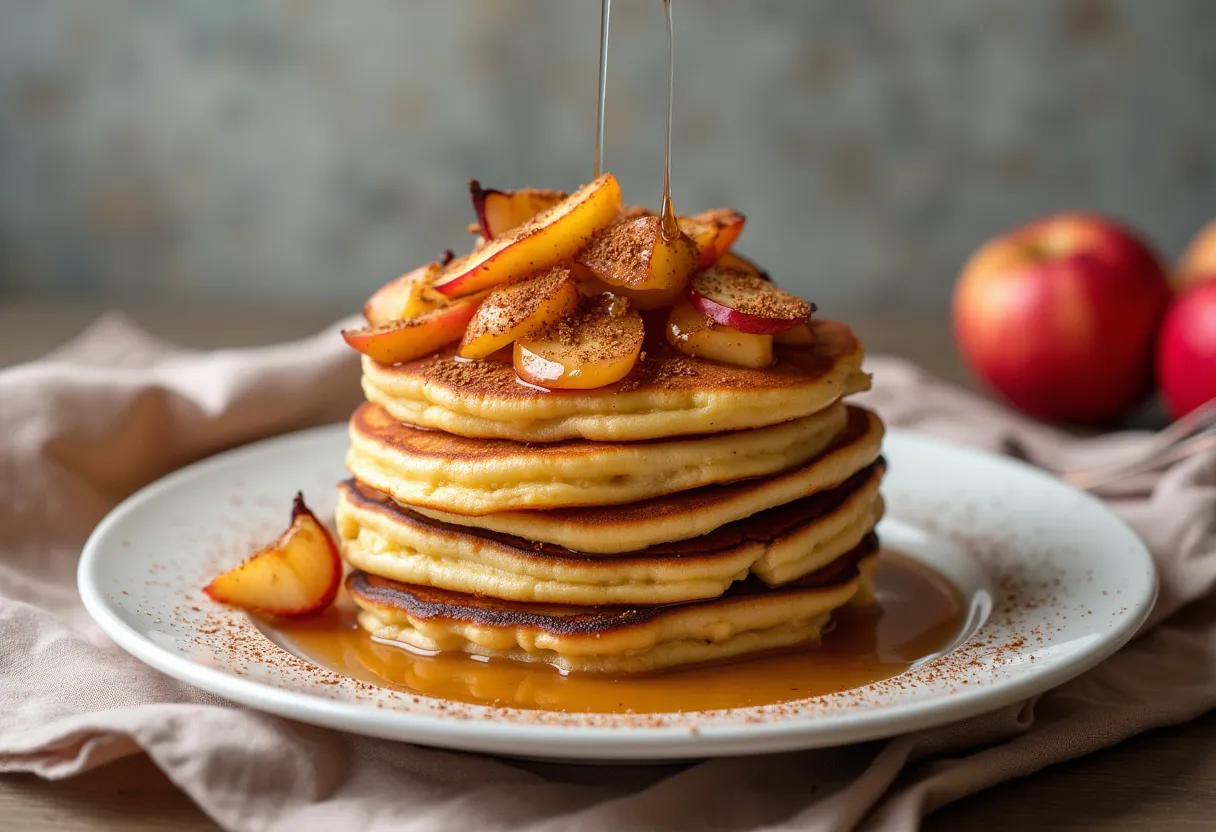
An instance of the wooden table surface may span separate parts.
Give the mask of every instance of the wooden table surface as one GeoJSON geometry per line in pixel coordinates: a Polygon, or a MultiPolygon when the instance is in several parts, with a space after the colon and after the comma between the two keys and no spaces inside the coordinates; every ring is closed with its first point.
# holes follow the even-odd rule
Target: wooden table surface
{"type": "MultiPolygon", "coordinates": [[[[1114,748],[997,787],[941,809],[925,821],[927,830],[1017,829],[1056,830],[1204,830],[1216,828],[1216,712],[1187,725],[1165,728],[1133,739],[1114,748]]],[[[143,756],[121,760],[69,781],[48,782],[26,775],[0,775],[0,828],[16,830],[193,830],[215,829],[210,820],[143,756]]],[[[229,309],[167,306],[126,306],[124,313],[156,335],[193,347],[255,345],[305,335],[336,319],[343,311],[332,307],[286,309],[268,304],[257,308],[229,309]]],[[[37,357],[83,329],[104,307],[94,302],[17,302],[0,297],[0,367],[37,357]]],[[[873,317],[865,314],[848,317],[873,353],[888,352],[905,355],[950,380],[967,383],[943,321],[918,318],[873,317]]]]}

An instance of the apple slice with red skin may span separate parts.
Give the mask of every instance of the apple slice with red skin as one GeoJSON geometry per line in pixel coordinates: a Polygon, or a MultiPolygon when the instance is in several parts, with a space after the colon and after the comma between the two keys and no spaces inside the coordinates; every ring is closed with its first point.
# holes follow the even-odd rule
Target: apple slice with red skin
{"type": "Polygon", "coordinates": [[[526,188],[513,191],[504,191],[483,188],[477,180],[469,180],[470,194],[480,233],[488,241],[503,235],[528,221],[541,212],[552,207],[568,197],[566,192],[548,189],[526,188]]]}
{"type": "Polygon", "coordinates": [[[516,340],[533,335],[572,312],[580,303],[580,289],[568,268],[555,267],[532,277],[491,290],[472,318],[465,331],[458,352],[461,357],[475,359],[483,358],[509,345],[516,340]]]}
{"type": "Polygon", "coordinates": [[[433,286],[436,290],[450,297],[470,295],[571,260],[589,243],[596,232],[615,221],[621,206],[620,183],[610,174],[605,174],[524,223],[449,264],[433,286]]]}
{"type": "Polygon", "coordinates": [[[773,334],[805,322],[813,310],[813,306],[747,271],[716,267],[695,275],[688,288],[688,299],[694,307],[715,322],[749,334],[773,334]]]}
{"type": "Polygon", "coordinates": [[[262,549],[238,566],[217,576],[203,590],[212,600],[257,613],[285,616],[303,616],[321,611],[332,603],[340,586],[343,570],[338,546],[332,535],[307,507],[301,494],[297,493],[293,502],[290,527],[274,542],[262,549]]]}
{"type": "Polygon", "coordinates": [[[698,310],[686,299],[681,299],[671,310],[667,318],[666,337],[669,344],[679,351],[689,355],[747,367],[764,368],[772,365],[774,335],[747,333],[716,323],[698,310]]]}
{"type": "Polygon", "coordinates": [[[585,298],[577,310],[534,337],[517,340],[514,346],[513,362],[517,375],[524,381],[552,389],[591,389],[609,385],[625,377],[633,368],[641,351],[645,333],[642,318],[624,298],[605,295],[594,298],[585,298]]]}
{"type": "Polygon", "coordinates": [[[680,217],[678,221],[681,231],[688,235],[696,244],[698,251],[697,269],[702,270],[713,266],[730,248],[742,232],[746,217],[728,208],[719,208],[688,217],[680,217]]]}
{"type": "Polygon", "coordinates": [[[351,347],[380,363],[388,365],[401,363],[420,358],[462,338],[469,323],[487,293],[450,301],[444,306],[411,319],[397,321],[384,325],[343,331],[342,336],[351,347]]]}

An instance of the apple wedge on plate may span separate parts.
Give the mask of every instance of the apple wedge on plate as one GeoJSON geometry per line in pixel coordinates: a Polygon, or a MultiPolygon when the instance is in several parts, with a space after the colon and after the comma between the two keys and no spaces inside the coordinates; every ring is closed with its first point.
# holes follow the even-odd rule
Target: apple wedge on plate
{"type": "Polygon", "coordinates": [[[262,549],[238,566],[219,575],[203,589],[212,600],[254,612],[282,616],[302,616],[320,611],[332,603],[340,586],[343,570],[338,547],[332,535],[306,506],[302,494],[297,494],[293,502],[290,526],[275,542],[262,549]]]}

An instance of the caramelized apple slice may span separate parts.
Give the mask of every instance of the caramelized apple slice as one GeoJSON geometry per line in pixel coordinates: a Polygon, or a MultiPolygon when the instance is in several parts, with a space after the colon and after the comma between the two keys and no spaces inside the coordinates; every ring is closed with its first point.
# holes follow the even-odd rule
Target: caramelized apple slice
{"type": "Polygon", "coordinates": [[[470,195],[481,235],[488,241],[503,235],[531,219],[541,212],[552,207],[568,197],[567,193],[557,190],[526,188],[514,191],[501,191],[493,189],[484,189],[477,180],[469,180],[470,195]]]}
{"type": "Polygon", "coordinates": [[[772,282],[771,276],[752,261],[732,251],[727,251],[718,258],[716,265],[720,268],[729,268],[748,272],[768,282],[772,282]]]}
{"type": "Polygon", "coordinates": [[[514,348],[514,365],[517,375],[523,380],[546,388],[567,389],[591,389],[611,384],[626,376],[635,365],[643,343],[644,327],[639,313],[623,298],[604,296],[585,299],[580,308],[537,336],[516,341],[514,348]]]}
{"type": "Polygon", "coordinates": [[[342,332],[342,336],[351,347],[382,364],[395,364],[413,360],[431,353],[450,343],[460,340],[479,305],[486,296],[482,294],[450,301],[447,305],[413,318],[383,325],[342,332]]]}
{"type": "Polygon", "coordinates": [[[730,209],[720,208],[689,217],[679,217],[679,225],[682,231],[694,241],[698,250],[697,271],[712,267],[730,248],[741,233],[745,222],[745,216],[730,209]]]}
{"type": "Polygon", "coordinates": [[[442,305],[447,299],[431,289],[431,285],[441,273],[444,265],[452,259],[450,250],[444,261],[429,263],[383,285],[369,299],[363,308],[364,315],[370,326],[381,326],[406,318],[413,317],[442,305]]]}
{"type": "Polygon", "coordinates": [[[641,290],[664,290],[686,284],[696,262],[697,250],[692,240],[682,233],[672,241],[664,240],[661,233],[661,221],[658,217],[646,216],[616,223],[601,231],[579,255],[578,262],[585,266],[597,277],[609,285],[641,290]]]}
{"type": "Polygon", "coordinates": [[[688,297],[694,307],[717,323],[751,334],[770,334],[793,327],[806,321],[813,307],[801,299],[783,291],[753,274],[740,270],[716,267],[695,276],[689,286],[688,297]]]}
{"type": "Polygon", "coordinates": [[[483,358],[521,338],[532,336],[571,313],[580,303],[579,289],[569,269],[562,267],[555,267],[537,276],[493,289],[478,308],[467,327],[459,349],[459,356],[472,359],[483,358]]]}
{"type": "Polygon", "coordinates": [[[778,344],[800,346],[808,346],[814,343],[814,334],[808,323],[802,323],[788,329],[773,334],[774,343],[778,344]]]}
{"type": "Polygon", "coordinates": [[[238,566],[217,577],[202,590],[213,600],[254,612],[286,616],[302,616],[322,610],[334,600],[342,578],[342,566],[337,545],[331,534],[305,505],[302,494],[297,494],[293,502],[290,526],[275,542],[262,549],[238,566]]]}
{"type": "Polygon", "coordinates": [[[773,364],[773,335],[745,333],[714,322],[699,311],[688,300],[681,300],[672,309],[669,315],[666,334],[668,342],[679,351],[695,356],[747,367],[763,368],[773,364]]]}
{"type": "Polygon", "coordinates": [[[611,174],[605,174],[526,222],[449,264],[434,285],[436,290],[450,297],[470,295],[570,260],[589,242],[595,233],[615,220],[621,204],[621,194],[618,182],[611,174]]]}

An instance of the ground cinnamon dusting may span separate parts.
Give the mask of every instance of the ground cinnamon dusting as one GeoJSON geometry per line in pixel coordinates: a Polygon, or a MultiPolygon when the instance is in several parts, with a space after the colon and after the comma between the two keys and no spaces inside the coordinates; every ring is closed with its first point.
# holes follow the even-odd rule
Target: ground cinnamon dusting
{"type": "Polygon", "coordinates": [[[646,280],[656,240],[660,238],[661,230],[659,217],[648,216],[616,223],[598,232],[577,259],[598,276],[607,281],[627,285],[641,283],[646,280]]]}
{"type": "Polygon", "coordinates": [[[533,277],[495,289],[483,302],[467,327],[465,338],[467,342],[488,332],[509,332],[519,327],[535,314],[542,304],[556,293],[564,283],[572,279],[569,269],[559,266],[544,271],[533,277]]]}
{"type": "Polygon", "coordinates": [[[741,269],[729,268],[715,268],[697,275],[692,282],[692,290],[703,297],[729,307],[738,312],[764,318],[790,320],[810,316],[812,306],[802,299],[776,288],[772,284],[741,269]]]}
{"type": "Polygon", "coordinates": [[[642,320],[635,314],[628,314],[629,308],[620,306],[622,299],[607,294],[583,299],[577,311],[552,324],[537,337],[558,344],[571,351],[570,360],[579,364],[614,361],[635,350],[642,336],[642,320]]]}

